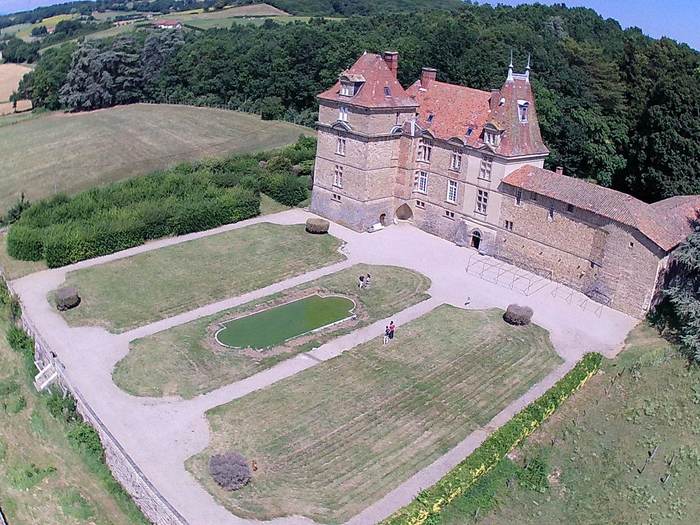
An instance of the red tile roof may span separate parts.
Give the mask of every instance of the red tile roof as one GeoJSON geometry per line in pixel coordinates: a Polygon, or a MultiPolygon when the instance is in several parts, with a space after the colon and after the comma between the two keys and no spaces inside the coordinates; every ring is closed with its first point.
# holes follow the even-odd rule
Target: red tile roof
{"type": "Polygon", "coordinates": [[[407,92],[420,106],[418,110],[420,127],[430,131],[435,137],[447,140],[457,138],[469,145],[476,147],[483,145],[481,138],[484,124],[488,121],[490,114],[489,100],[491,96],[489,92],[433,80],[429,82],[427,88],[422,88],[420,79],[408,88],[407,92]],[[467,137],[467,131],[470,127],[473,131],[467,137]]]}
{"type": "Polygon", "coordinates": [[[496,149],[497,153],[507,156],[519,156],[540,154],[545,155],[549,152],[543,142],[540,131],[535,108],[535,103],[529,80],[525,80],[521,78],[507,80],[502,87],[499,94],[494,93],[499,99],[494,102],[493,121],[504,131],[500,145],[496,149]],[[519,101],[527,102],[527,123],[520,122],[518,111],[519,101]]]}
{"type": "Polygon", "coordinates": [[[353,96],[340,95],[340,80],[330,89],[318,95],[319,99],[343,103],[350,105],[371,108],[385,108],[414,107],[418,104],[409,97],[390,69],[383,57],[377,54],[364,53],[349,69],[340,74],[351,78],[361,76],[364,80],[358,92],[353,96]],[[389,87],[388,96],[385,92],[385,87],[389,87]]]}
{"type": "Polygon", "coordinates": [[[650,205],[660,219],[670,231],[678,233],[677,245],[683,241],[688,235],[694,231],[695,225],[700,219],[700,195],[691,195],[687,196],[678,196],[659,201],[650,205]]]}
{"type": "Polygon", "coordinates": [[[700,210],[700,196],[678,197],[650,205],[624,193],[544,169],[526,165],[514,171],[502,179],[503,183],[545,196],[583,209],[637,230],[667,252],[683,241],[693,231],[686,217],[694,211],[700,210]],[[675,218],[669,220],[669,215],[675,218]]]}

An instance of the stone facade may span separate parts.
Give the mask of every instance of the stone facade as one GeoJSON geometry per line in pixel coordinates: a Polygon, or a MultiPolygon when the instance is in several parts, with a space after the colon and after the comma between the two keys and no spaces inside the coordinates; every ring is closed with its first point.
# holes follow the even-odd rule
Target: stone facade
{"type": "Polygon", "coordinates": [[[590,298],[636,317],[643,317],[649,307],[661,271],[675,240],[658,224],[650,206],[619,193],[597,187],[595,192],[606,191],[602,199],[586,197],[593,185],[577,181],[572,189],[573,179],[541,169],[548,152],[541,140],[534,101],[529,82],[529,66],[524,74],[513,73],[511,64],[504,87],[489,93],[436,81],[436,70],[424,69],[421,79],[405,91],[395,79],[399,55],[391,52],[383,56],[363,54],[353,67],[342,73],[336,86],[319,95],[318,147],[314,176],[311,211],[361,232],[375,225],[407,220],[424,230],[464,246],[471,247],[586,293],[590,298]],[[526,191],[517,184],[529,170],[556,177],[557,191],[526,191]],[[658,233],[650,237],[647,230],[658,233]]]}

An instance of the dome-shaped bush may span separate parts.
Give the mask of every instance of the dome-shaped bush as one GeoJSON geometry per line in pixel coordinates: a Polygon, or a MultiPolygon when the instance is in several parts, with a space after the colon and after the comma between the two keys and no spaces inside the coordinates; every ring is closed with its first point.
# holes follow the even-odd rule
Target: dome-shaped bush
{"type": "Polygon", "coordinates": [[[217,484],[223,488],[230,491],[237,490],[248,484],[251,478],[251,470],[245,458],[240,454],[236,452],[229,452],[227,453],[211,456],[209,463],[209,468],[210,474],[217,484]]]}

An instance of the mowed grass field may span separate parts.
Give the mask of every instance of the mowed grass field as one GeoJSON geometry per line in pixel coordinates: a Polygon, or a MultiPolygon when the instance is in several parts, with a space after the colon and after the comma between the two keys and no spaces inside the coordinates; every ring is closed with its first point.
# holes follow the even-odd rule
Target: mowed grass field
{"type": "Polygon", "coordinates": [[[236,515],[265,520],[279,516],[304,515],[320,523],[338,523],[349,519],[458,444],[562,362],[551,346],[547,332],[538,326],[514,328],[503,322],[501,310],[469,311],[445,305],[397,330],[394,342],[383,347],[380,337],[281,382],[208,412],[212,435],[209,448],[187,461],[189,470],[224,505],[236,515]],[[210,455],[232,450],[241,452],[249,461],[255,460],[258,467],[250,484],[235,492],[224,491],[210,478],[207,466],[210,455]]]}
{"type": "Polygon", "coordinates": [[[71,447],[66,437],[64,424],[56,420],[49,412],[44,401],[40,398],[23,373],[24,365],[19,355],[9,348],[4,335],[8,325],[0,320],[0,442],[0,506],[10,525],[75,525],[98,524],[125,525],[146,524],[133,514],[133,508],[126,511],[108,491],[105,481],[90,470],[77,451],[71,447]]]}
{"type": "Polygon", "coordinates": [[[386,317],[428,298],[429,279],[419,273],[403,268],[384,266],[356,265],[350,268],[272,296],[264,298],[218,314],[187,323],[133,342],[128,355],[114,367],[113,379],[118,386],[131,394],[145,396],[178,395],[189,398],[250,376],[298,353],[318,346],[328,340],[386,317]],[[306,290],[319,291],[324,294],[337,294],[354,299],[362,318],[350,328],[335,327],[318,333],[305,343],[281,354],[264,356],[260,359],[254,359],[234,349],[221,348],[213,351],[207,329],[214,323],[260,309],[269,305],[280,304],[304,294],[306,290]],[[357,276],[371,273],[374,283],[369,289],[359,290],[356,284],[357,276]]]}
{"type": "Polygon", "coordinates": [[[700,513],[700,368],[689,366],[674,348],[646,324],[642,324],[630,334],[623,352],[615,359],[605,363],[602,373],[593,378],[530,437],[517,453],[519,465],[534,457],[546,457],[549,488],[541,492],[526,489],[513,482],[507,487],[504,478],[492,487],[487,499],[485,491],[454,500],[442,517],[443,525],[463,525],[475,523],[494,525],[567,523],[592,525],[605,524],[697,524],[700,513]],[[495,509],[477,509],[478,505],[488,500],[495,509]],[[645,468],[656,446],[656,453],[645,468]]]}
{"type": "Polygon", "coordinates": [[[8,126],[0,126],[0,157],[3,162],[3,172],[0,178],[0,213],[10,207],[24,191],[29,200],[36,200],[58,192],[73,193],[94,186],[172,166],[180,162],[215,156],[277,148],[294,142],[300,134],[311,135],[312,130],[281,121],[263,121],[256,115],[216,109],[171,105],[151,105],[138,104],[79,114],[54,113],[8,126]]]}
{"type": "MultiPolygon", "coordinates": [[[[21,79],[24,75],[32,70],[32,68],[24,65],[7,63],[5,64],[0,64],[0,115],[5,115],[14,111],[13,105],[9,100],[11,95],[17,88],[21,79]]],[[[20,112],[31,107],[31,101],[18,101],[17,108],[20,112]]]]}
{"type": "Polygon", "coordinates": [[[261,223],[155,250],[119,260],[69,273],[66,279],[66,285],[78,287],[82,301],[80,306],[63,314],[71,325],[99,325],[113,332],[121,332],[181,313],[223,299],[258,289],[293,276],[343,260],[344,256],[337,251],[342,242],[329,235],[314,235],[306,233],[303,225],[284,226],[267,223],[261,223]]]}

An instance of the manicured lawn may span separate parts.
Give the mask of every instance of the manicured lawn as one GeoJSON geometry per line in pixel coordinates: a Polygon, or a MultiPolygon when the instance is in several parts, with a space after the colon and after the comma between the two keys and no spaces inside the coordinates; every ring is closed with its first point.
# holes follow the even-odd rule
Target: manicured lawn
{"type": "Polygon", "coordinates": [[[444,305],[398,330],[394,343],[384,346],[379,338],[277,384],[208,412],[213,437],[208,449],[187,461],[189,470],[223,504],[237,515],[262,519],[299,514],[323,523],[337,523],[347,520],[456,445],[471,432],[484,424],[561,362],[549,343],[548,332],[536,326],[514,328],[501,321],[502,311],[468,311],[444,305]],[[211,454],[234,449],[258,464],[251,484],[236,492],[221,491],[208,475],[207,464],[211,454]]]}
{"type": "Polygon", "coordinates": [[[64,424],[55,419],[47,409],[45,400],[39,397],[25,374],[20,356],[9,348],[5,340],[6,322],[0,320],[0,505],[10,525],[57,525],[100,524],[127,525],[142,524],[133,508],[125,510],[111,494],[105,481],[92,471],[68,442],[64,424]]]}
{"type": "Polygon", "coordinates": [[[302,134],[313,134],[312,130],[284,122],[262,121],[255,115],[223,110],[183,106],[135,104],[80,114],[53,113],[7,126],[0,125],[0,157],[4,169],[0,182],[0,213],[4,213],[19,197],[22,191],[32,201],[61,192],[70,194],[95,186],[169,167],[183,161],[278,148],[293,142],[302,134]]]}
{"type": "Polygon", "coordinates": [[[476,508],[467,501],[456,500],[443,515],[442,523],[451,525],[481,523],[497,525],[566,523],[577,524],[696,524],[700,509],[700,369],[687,367],[687,361],[679,357],[678,352],[646,325],[640,325],[628,338],[626,348],[617,358],[606,363],[604,373],[592,378],[586,386],[558,410],[518,451],[516,462],[520,466],[531,457],[547,457],[549,486],[543,493],[521,487],[514,483],[507,489],[504,479],[495,486],[490,499],[497,508],[491,512],[477,513],[482,519],[475,520],[476,508]],[[656,454],[643,471],[639,472],[657,445],[656,454]]]}
{"type": "Polygon", "coordinates": [[[79,307],[64,314],[71,325],[93,325],[102,326],[113,332],[120,332],[181,313],[222,299],[239,295],[341,260],[343,256],[337,251],[341,241],[329,235],[317,236],[306,234],[303,225],[284,226],[267,223],[261,223],[227,232],[155,250],[105,264],[72,272],[67,275],[67,284],[78,287],[82,300],[79,307]]]}
{"type": "Polygon", "coordinates": [[[115,368],[113,379],[119,387],[134,395],[151,396],[178,395],[189,398],[252,375],[300,352],[319,346],[332,338],[391,315],[427,298],[430,281],[422,275],[406,269],[386,266],[358,265],[275,295],[249,303],[240,307],[182,325],[133,342],[129,353],[115,368]],[[261,359],[253,359],[237,351],[212,347],[208,327],[224,320],[270,305],[288,301],[295,296],[309,294],[311,290],[342,295],[353,299],[358,305],[359,320],[351,326],[338,326],[315,334],[297,346],[290,346],[282,353],[262,354],[261,359]],[[357,276],[366,273],[373,275],[374,284],[368,289],[359,291],[356,285],[357,276]]]}

